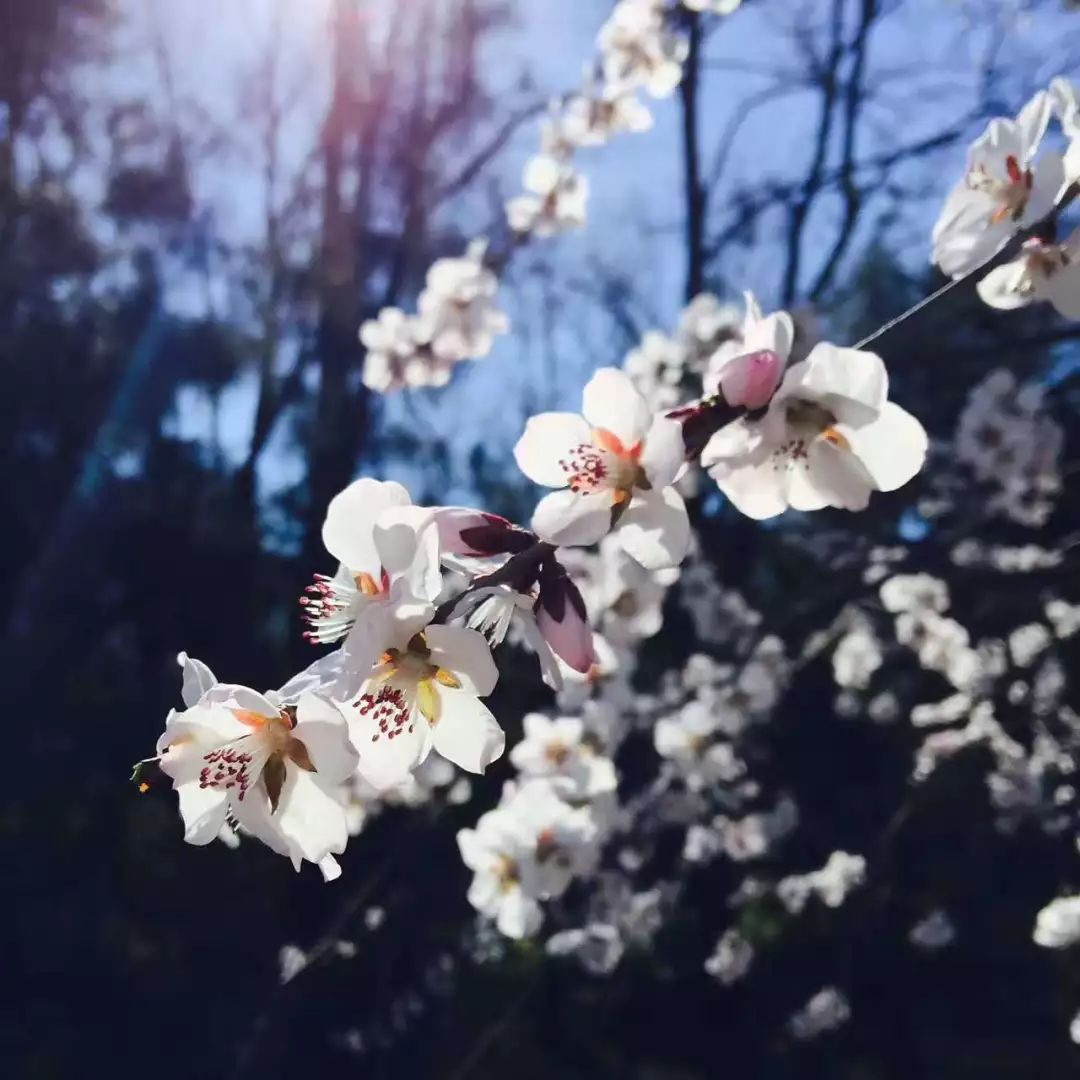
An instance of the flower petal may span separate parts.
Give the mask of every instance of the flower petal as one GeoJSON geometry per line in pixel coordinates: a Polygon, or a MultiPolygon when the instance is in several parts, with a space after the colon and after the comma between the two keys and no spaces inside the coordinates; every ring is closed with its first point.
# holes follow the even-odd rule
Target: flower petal
{"type": "Polygon", "coordinates": [[[684,460],[684,449],[682,426],[678,421],[662,416],[657,416],[653,420],[645,437],[640,463],[653,488],[658,489],[668,486],[673,482],[684,460]]]}
{"type": "Polygon", "coordinates": [[[482,634],[472,629],[434,624],[427,627],[425,634],[428,646],[431,651],[430,662],[449,671],[456,676],[464,688],[476,696],[486,696],[492,692],[498,679],[498,671],[487,642],[482,634]]]}
{"type": "Polygon", "coordinates": [[[867,351],[840,347],[827,343],[819,343],[811,352],[805,362],[794,366],[783,379],[782,391],[786,393],[797,386],[801,397],[807,391],[821,402],[841,411],[853,422],[865,422],[871,420],[886,402],[888,390],[888,379],[884,363],[876,354],[867,351]]]}
{"type": "Polygon", "coordinates": [[[528,478],[541,485],[556,488],[566,487],[568,480],[567,472],[560,463],[575,447],[592,442],[592,434],[588,424],[581,415],[569,413],[543,413],[529,419],[524,432],[514,448],[515,459],[520,469],[528,478]]]}
{"type": "Polygon", "coordinates": [[[201,846],[211,843],[219,834],[226,821],[228,799],[225,791],[201,787],[196,779],[178,786],[179,807],[184,826],[184,840],[190,844],[201,846]]]}
{"type": "Polygon", "coordinates": [[[286,775],[277,810],[274,816],[281,831],[295,849],[306,859],[317,864],[328,854],[343,852],[348,840],[345,806],[321,787],[317,775],[290,764],[286,768],[286,775]]]}
{"type": "Polygon", "coordinates": [[[217,680],[213,673],[205,663],[191,657],[185,652],[180,652],[177,657],[177,663],[182,669],[182,686],[181,695],[184,705],[188,707],[196,705],[204,693],[216,684],[217,680]]]}
{"type": "Polygon", "coordinates": [[[398,688],[386,683],[372,682],[365,684],[363,693],[354,704],[350,727],[350,737],[359,754],[358,773],[378,790],[386,790],[402,782],[427,757],[432,745],[430,726],[415,707],[411,694],[401,691],[405,699],[403,703],[393,695],[398,688]],[[387,720],[387,729],[383,730],[380,723],[387,720]]]}
{"type": "Polygon", "coordinates": [[[292,735],[305,745],[310,761],[322,783],[330,785],[344,784],[357,769],[357,754],[349,739],[348,724],[345,716],[337,705],[315,694],[308,694],[300,699],[297,708],[297,722],[292,735]]]}
{"type": "Polygon", "coordinates": [[[871,424],[852,429],[842,425],[839,429],[871,477],[876,488],[881,491],[892,491],[904,485],[918,473],[924,463],[928,447],[927,435],[921,424],[916,418],[894,403],[888,402],[882,409],[877,420],[871,424]]]}
{"type": "Polygon", "coordinates": [[[763,520],[782,514],[787,507],[787,462],[778,464],[767,447],[761,446],[752,454],[730,459],[726,458],[714,462],[708,470],[722,492],[741,513],[756,520],[763,520]]]}
{"type": "Polygon", "coordinates": [[[533,530],[544,540],[563,546],[589,545],[597,542],[610,530],[613,504],[611,490],[579,494],[566,489],[551,493],[541,500],[533,514],[532,523],[533,530]]]}
{"type": "Polygon", "coordinates": [[[492,714],[476,696],[466,690],[439,687],[441,710],[432,732],[434,748],[444,757],[467,771],[479,774],[484,772],[486,767],[501,756],[505,747],[505,735],[492,714]]]}
{"type": "Polygon", "coordinates": [[[373,531],[377,519],[383,511],[391,507],[408,505],[412,502],[407,491],[401,484],[380,481],[361,477],[331,499],[322,529],[322,540],[329,553],[355,573],[366,572],[378,581],[382,568],[374,542],[373,531]]]}
{"type": "Polygon", "coordinates": [[[635,492],[629,507],[621,519],[617,536],[625,551],[647,569],[655,570],[679,565],[685,557],[690,544],[690,532],[688,516],[682,498],[674,488],[668,487],[661,491],[635,492]]]}
{"type": "Polygon", "coordinates": [[[626,373],[616,368],[606,367],[598,370],[585,387],[583,397],[583,416],[593,429],[602,429],[616,436],[628,450],[646,435],[651,421],[651,414],[647,403],[626,373]]]}

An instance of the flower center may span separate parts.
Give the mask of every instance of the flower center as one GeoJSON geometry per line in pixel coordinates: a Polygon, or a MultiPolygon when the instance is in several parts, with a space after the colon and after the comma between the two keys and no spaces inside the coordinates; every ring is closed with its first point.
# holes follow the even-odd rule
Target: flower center
{"type": "Polygon", "coordinates": [[[643,444],[640,440],[628,449],[617,436],[604,428],[595,428],[592,434],[592,442],[577,445],[559,463],[566,474],[571,491],[578,494],[591,493],[605,488],[614,490],[613,501],[617,503],[628,500],[634,488],[644,486],[640,460],[643,444]]]}
{"type": "Polygon", "coordinates": [[[1017,222],[1022,216],[1027,205],[1033,183],[1033,174],[1030,168],[1022,169],[1016,157],[1009,154],[1005,160],[1006,179],[991,175],[983,165],[976,166],[968,173],[967,182],[969,188],[986,194],[997,205],[989,220],[990,224],[995,225],[1009,218],[1017,222]]]}

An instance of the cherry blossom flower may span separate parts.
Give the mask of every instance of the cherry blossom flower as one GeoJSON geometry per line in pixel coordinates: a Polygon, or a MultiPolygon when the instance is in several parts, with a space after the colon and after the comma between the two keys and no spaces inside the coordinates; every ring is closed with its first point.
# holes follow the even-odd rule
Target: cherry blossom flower
{"type": "Polygon", "coordinates": [[[401,781],[434,750],[468,772],[481,773],[504,752],[505,737],[494,717],[478,699],[492,692],[499,675],[484,637],[472,629],[430,624],[431,609],[384,624],[389,636],[382,642],[382,661],[371,674],[352,703],[350,733],[360,756],[359,772],[381,791],[401,781]]]}
{"type": "Polygon", "coordinates": [[[493,305],[498,283],[493,272],[484,266],[483,260],[487,245],[485,240],[472,242],[463,258],[438,258],[428,270],[425,287],[418,300],[417,332],[419,339],[428,345],[435,356],[450,363],[485,357],[490,350],[495,336],[506,333],[510,327],[507,316],[493,305]]]}
{"type": "Polygon", "coordinates": [[[381,310],[376,319],[364,322],[360,331],[360,337],[366,351],[362,382],[370,389],[382,393],[407,387],[442,386],[449,381],[452,365],[451,361],[437,356],[423,341],[422,327],[416,317],[408,315],[397,308],[389,307],[381,310]]]}
{"type": "Polygon", "coordinates": [[[322,528],[322,539],[329,553],[340,561],[339,569],[332,579],[320,574],[300,602],[309,626],[308,639],[319,643],[345,639],[341,693],[348,697],[368,674],[380,650],[379,641],[386,621],[400,608],[410,614],[437,598],[442,586],[437,531],[432,511],[413,506],[407,490],[399,484],[361,477],[331,499],[322,528]]]}
{"type": "Polygon", "coordinates": [[[510,761],[525,777],[546,777],[562,797],[571,801],[586,800],[615,790],[617,783],[613,762],[598,753],[586,736],[585,724],[580,718],[572,717],[551,718],[541,713],[529,713],[523,719],[524,737],[510,752],[510,761]]]}
{"type": "Polygon", "coordinates": [[[567,413],[547,413],[531,418],[514,451],[519,466],[529,478],[542,485],[562,489],[546,496],[537,507],[531,524],[539,536],[552,543],[569,546],[594,544],[617,524],[624,549],[650,570],[679,564],[688,549],[690,535],[684,502],[671,485],[683,461],[682,429],[676,420],[651,416],[647,404],[626,374],[614,368],[602,368],[593,377],[584,390],[583,416],[567,413]]]}
{"type": "Polygon", "coordinates": [[[919,421],[887,399],[888,379],[882,360],[873,353],[822,344],[816,346],[807,359],[790,367],[762,419],[740,418],[714,434],[702,455],[702,461],[725,494],[741,512],[758,519],[773,517],[786,509],[815,510],[827,506],[856,510],[866,508],[871,491],[892,491],[909,481],[921,468],[927,451],[927,437],[919,421]]]}
{"type": "Polygon", "coordinates": [[[586,206],[588,195],[588,182],[568,161],[560,161],[549,154],[541,154],[531,158],[524,169],[523,182],[526,194],[513,198],[506,203],[508,223],[514,232],[545,238],[573,229],[583,227],[586,220],[586,206]]]}
{"type": "Polygon", "coordinates": [[[1005,310],[1013,310],[1038,302],[1050,302],[1060,314],[1069,319],[1080,319],[1080,230],[1076,230],[1063,243],[1050,243],[1034,238],[1026,242],[1017,258],[991,271],[977,285],[978,295],[990,306],[1005,310]]]}
{"type": "Polygon", "coordinates": [[[498,808],[481,816],[475,829],[461,829],[457,837],[462,859],[475,875],[468,892],[469,902],[483,914],[494,919],[501,934],[517,940],[535,934],[542,924],[541,900],[563,894],[575,874],[583,873],[595,859],[596,828],[587,809],[568,806],[544,780],[534,780],[517,787],[509,786],[498,808]]]}
{"type": "Polygon", "coordinates": [[[171,712],[157,747],[159,765],[178,793],[187,842],[201,846],[216,838],[230,815],[243,829],[280,854],[290,857],[297,870],[304,859],[319,865],[328,881],[340,873],[332,854],[343,852],[348,836],[344,807],[337,792],[356,769],[357,756],[349,741],[345,718],[336,706],[317,695],[304,695],[296,706],[283,706],[276,694],[262,694],[243,686],[214,683],[208,669],[183,655],[185,710],[171,712]]]}
{"type": "Polygon", "coordinates": [[[654,728],[654,743],[658,754],[672,763],[691,790],[698,790],[718,784],[736,782],[745,774],[745,766],[735,752],[730,742],[720,739],[727,725],[722,711],[693,699],[674,714],[659,718],[654,728]]]}
{"type": "Polygon", "coordinates": [[[1033,938],[1036,944],[1049,948],[1061,948],[1071,946],[1080,941],[1080,895],[1066,897],[1059,897],[1047,905],[1038,913],[1033,938]]]}
{"type": "Polygon", "coordinates": [[[653,127],[653,117],[647,106],[638,99],[635,93],[623,87],[597,83],[595,79],[589,79],[581,91],[571,96],[562,108],[558,120],[560,135],[570,147],[589,147],[603,145],[614,135],[621,133],[642,133],[653,127]]]}
{"type": "Polygon", "coordinates": [[[668,96],[675,90],[682,78],[682,66],[687,54],[687,41],[673,34],[666,24],[662,7],[656,0],[620,0],[598,34],[598,44],[601,54],[604,77],[611,86],[631,88],[643,87],[653,96],[659,98],[668,96]]]}
{"type": "Polygon", "coordinates": [[[1051,97],[1042,91],[1026,104],[1015,120],[995,118],[969,151],[966,173],[947,198],[933,231],[933,261],[948,277],[961,277],[995,253],[1017,229],[1033,223],[1049,210],[1061,186],[1064,174],[1061,154],[1045,152],[1036,163],[1035,157],[1051,116],[1051,97]]]}

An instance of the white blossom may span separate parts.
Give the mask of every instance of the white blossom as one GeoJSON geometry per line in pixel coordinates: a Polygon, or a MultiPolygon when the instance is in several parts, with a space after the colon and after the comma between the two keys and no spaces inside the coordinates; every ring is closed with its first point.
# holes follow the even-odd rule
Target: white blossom
{"type": "Polygon", "coordinates": [[[546,238],[568,230],[583,227],[586,220],[586,205],[588,194],[588,181],[568,162],[559,160],[549,154],[540,154],[530,159],[524,170],[523,183],[526,194],[513,198],[507,202],[506,211],[510,228],[516,232],[546,238]]]}
{"type": "Polygon", "coordinates": [[[738,930],[730,928],[719,938],[713,952],[706,960],[704,966],[706,972],[725,986],[733,985],[748,972],[754,957],[754,948],[738,930]]]}
{"type": "Polygon", "coordinates": [[[955,938],[955,928],[947,912],[937,908],[911,928],[908,936],[911,943],[921,949],[934,950],[946,947],[952,943],[955,938]]]}
{"type": "Polygon", "coordinates": [[[1036,944],[1049,948],[1062,948],[1071,946],[1080,941],[1080,895],[1066,897],[1059,897],[1047,905],[1038,913],[1033,938],[1036,944]]]}
{"type": "Polygon", "coordinates": [[[871,491],[892,491],[906,483],[921,469],[927,450],[927,435],[916,419],[887,399],[888,381],[882,360],[872,353],[819,343],[806,360],[789,367],[763,418],[740,418],[714,434],[702,455],[702,462],[728,498],[742,512],[756,519],[770,518],[788,509],[813,510],[828,506],[856,510],[866,508],[871,491]]]}
{"type": "Polygon", "coordinates": [[[978,295],[990,306],[1005,310],[1013,310],[1040,302],[1050,303],[1065,319],[1080,319],[1080,230],[1076,230],[1060,243],[1050,243],[1034,237],[1026,242],[1016,258],[994,269],[977,283],[978,295]]]}
{"type": "Polygon", "coordinates": [[[473,241],[463,258],[439,258],[429,268],[424,289],[418,299],[417,334],[439,360],[452,362],[485,357],[491,349],[495,336],[509,331],[507,316],[495,307],[496,277],[483,263],[487,241],[473,241]]]}
{"type": "Polygon", "coordinates": [[[813,996],[788,1022],[788,1027],[794,1037],[801,1040],[812,1039],[824,1033],[842,1026],[850,1017],[851,1011],[846,997],[835,987],[826,987],[813,996]]]}
{"type": "Polygon", "coordinates": [[[949,194],[933,231],[933,261],[949,277],[959,277],[978,266],[1000,248],[1017,229],[1035,222],[1049,210],[1064,178],[1062,156],[1050,151],[1035,159],[1051,115],[1051,97],[1040,91],[1021,111],[1015,120],[1000,118],[992,120],[985,131],[970,148],[965,176],[949,194]]]}
{"type": "Polygon", "coordinates": [[[610,86],[631,89],[643,87],[654,97],[666,97],[674,91],[682,78],[682,65],[687,53],[687,43],[671,31],[665,21],[662,5],[655,0],[619,0],[597,36],[604,76],[610,86]]]}
{"type": "Polygon", "coordinates": [[[532,527],[544,540],[566,546],[594,544],[618,523],[620,541],[629,554],[650,570],[679,565],[689,546],[689,525],[683,501],[671,486],[683,459],[682,429],[677,421],[653,414],[626,374],[614,368],[601,368],[584,388],[583,416],[567,413],[545,413],[531,418],[514,451],[518,465],[529,478],[545,486],[561,489],[546,496],[534,512],[532,527]]]}

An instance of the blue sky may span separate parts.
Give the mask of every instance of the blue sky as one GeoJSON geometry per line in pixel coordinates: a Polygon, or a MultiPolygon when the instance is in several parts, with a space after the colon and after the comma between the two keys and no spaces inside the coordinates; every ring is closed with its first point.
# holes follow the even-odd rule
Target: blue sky
{"type": "MultiPolygon", "coordinates": [[[[591,187],[589,228],[525,252],[507,271],[501,296],[515,328],[480,365],[463,365],[449,388],[387,403],[383,420],[438,432],[460,448],[462,462],[480,437],[508,454],[528,408],[573,407],[591,370],[622,359],[610,316],[589,289],[609,272],[632,272],[635,316],[644,324],[670,329],[681,305],[683,284],[680,117],[676,98],[654,103],[655,129],[581,156],[591,187]]],[[[1005,72],[988,90],[1004,103],[1017,103],[1062,70],[1063,57],[1080,55],[1064,38],[1080,34],[1080,17],[1044,3],[1034,15],[1014,0],[906,0],[874,32],[868,70],[881,95],[866,108],[859,146],[863,154],[887,151],[943,130],[965,114],[984,87],[984,67],[993,49],[1005,72]],[[997,19],[1007,16],[1008,33],[997,34],[997,19]]],[[[258,171],[254,133],[246,133],[236,91],[268,36],[277,0],[128,0],[131,17],[110,80],[111,94],[146,95],[165,104],[162,71],[167,69],[176,100],[223,125],[251,151],[213,156],[197,173],[197,196],[233,241],[258,240],[264,193],[258,171]]],[[[724,132],[739,119],[747,101],[769,87],[774,97],[743,118],[723,181],[712,196],[720,216],[732,191],[802,174],[812,145],[817,96],[797,84],[802,64],[794,43],[802,11],[821,17],[826,4],[793,0],[751,0],[710,37],[706,53],[701,132],[706,172],[724,132]]],[[[601,0],[518,0],[516,24],[491,44],[488,80],[507,92],[526,70],[545,97],[575,87],[609,5],[601,0]]],[[[310,148],[329,84],[322,26],[330,0],[284,0],[284,28],[289,45],[281,80],[296,94],[284,144],[286,162],[300,163],[310,148]]],[[[883,237],[915,271],[926,263],[931,225],[945,192],[961,171],[965,146],[958,145],[891,177],[913,193],[883,237]]],[[[767,302],[775,298],[780,272],[777,243],[784,221],[767,219],[755,245],[731,254],[719,269],[732,295],[750,287],[767,302]]],[[[236,460],[248,442],[253,404],[252,384],[242,379],[220,402],[226,452],[236,460]]],[[[512,192],[522,165],[537,144],[536,125],[528,125],[494,164],[491,173],[512,192]]],[[[211,418],[209,403],[194,390],[182,396],[175,417],[176,430],[194,439],[205,435],[211,418]]],[[[297,479],[297,469],[281,437],[265,456],[262,480],[268,489],[297,479]]],[[[813,268],[815,238],[824,244],[840,205],[824,202],[809,223],[807,260],[813,268]]],[[[176,307],[197,310],[202,292],[179,280],[172,287],[176,307]]],[[[880,227],[870,211],[855,250],[880,227]]],[[[467,202],[455,207],[456,222],[467,221],[476,209],[467,202]]]]}

